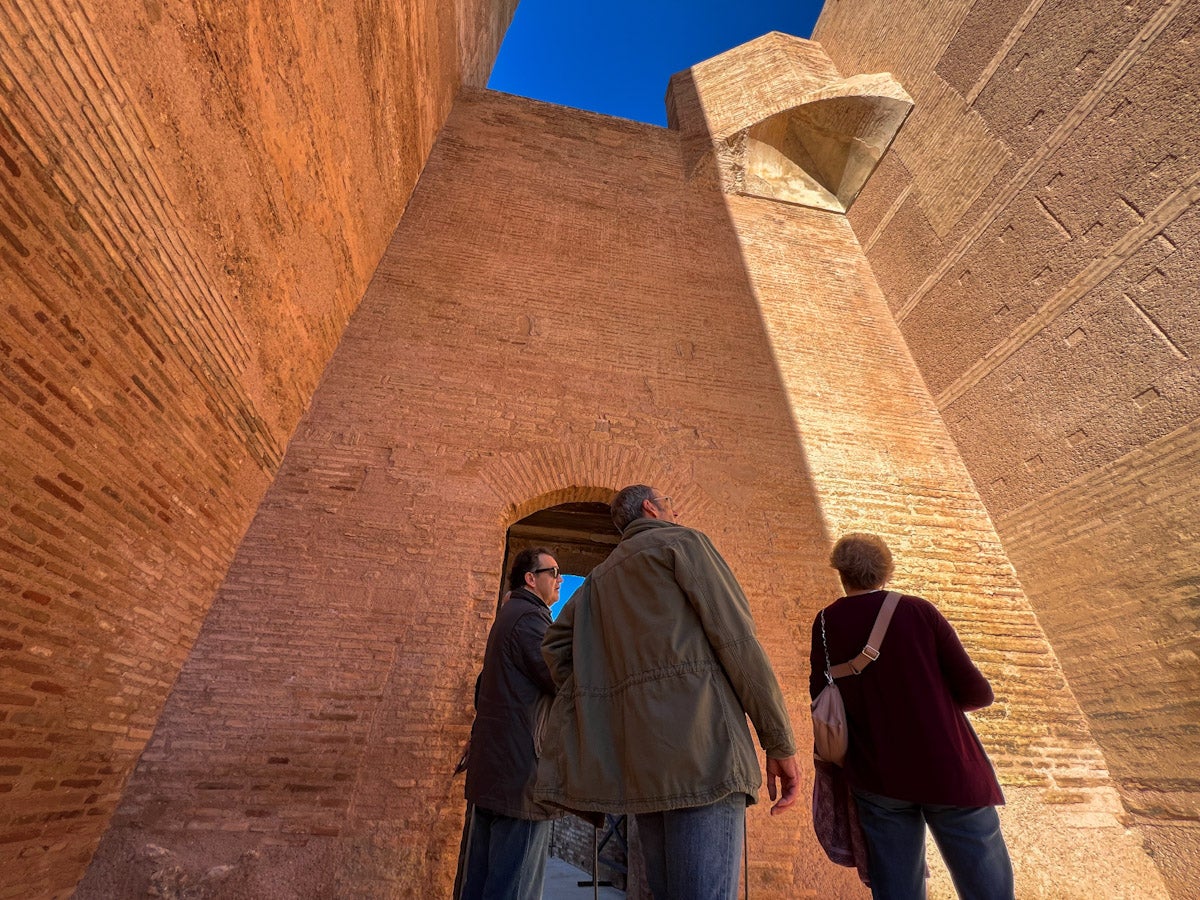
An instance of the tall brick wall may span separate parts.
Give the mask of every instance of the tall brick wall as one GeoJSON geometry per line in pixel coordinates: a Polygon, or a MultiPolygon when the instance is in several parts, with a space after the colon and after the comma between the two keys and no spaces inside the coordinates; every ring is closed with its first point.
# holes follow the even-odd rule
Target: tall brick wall
{"type": "Polygon", "coordinates": [[[460,82],[483,84],[515,2],[242,5],[20,0],[0,6],[0,458],[0,869],[0,897],[63,896],[81,876],[249,522],[325,364],[381,255],[460,82]]]}
{"type": "MultiPolygon", "coordinates": [[[[689,520],[713,533],[745,581],[801,723],[806,620],[834,589],[822,559],[829,537],[850,527],[875,527],[901,549],[900,583],[942,604],[998,686],[1002,703],[976,720],[1005,780],[1022,896],[1152,896],[1158,882],[1117,818],[1104,757],[1174,892],[1196,894],[1196,489],[1195,288],[1197,4],[830,0],[817,32],[843,74],[890,69],[917,100],[917,111],[849,219],[741,198],[719,199],[669,133],[482,93],[464,102],[281,469],[284,448],[398,220],[459,83],[482,85],[514,2],[253,8],[55,1],[0,7],[0,410],[3,414],[0,599],[0,898],[65,895],[83,872],[223,578],[225,585],[82,895],[107,896],[134,884],[262,897],[292,889],[418,895],[447,882],[462,809],[447,773],[469,722],[468,683],[494,604],[506,526],[556,502],[601,500],[626,480],[654,480],[685,501],[689,520]],[[275,472],[280,471],[227,577],[237,545],[275,472]]],[[[751,845],[797,847],[795,856],[754,857],[754,880],[769,893],[855,895],[854,884],[822,863],[802,821],[765,822],[757,810],[751,845]]]]}
{"type": "MultiPolygon", "coordinates": [[[[461,824],[461,785],[448,775],[470,725],[470,688],[494,611],[507,526],[539,508],[570,501],[605,500],[624,482],[653,480],[677,497],[686,516],[733,550],[763,611],[780,620],[791,603],[773,587],[798,547],[822,547],[823,539],[786,407],[719,195],[684,189],[677,140],[669,131],[494,95],[474,95],[455,107],[369,292],[357,312],[269,491],[187,664],[85,887],[104,895],[103,872],[118,870],[150,841],[173,849],[206,848],[206,863],[235,862],[250,838],[264,855],[245,875],[272,884],[278,872],[305,865],[330,873],[330,886],[358,896],[447,893],[461,824]],[[790,510],[783,528],[772,529],[766,509],[790,510]]],[[[799,685],[801,667],[790,630],[778,629],[771,645],[799,685]]],[[[791,883],[791,859],[760,860],[791,883]]],[[[789,842],[800,839],[800,817],[784,827],[789,842]]],[[[801,577],[813,588],[825,574],[816,566],[801,577]]]]}
{"type": "MultiPolygon", "coordinates": [[[[844,216],[724,194],[700,173],[689,182],[680,141],[673,132],[487,92],[469,92],[457,102],[374,280],[343,339],[229,573],[79,895],[94,898],[135,890],[148,880],[220,871],[230,896],[283,896],[300,881],[312,896],[425,897],[448,892],[462,819],[461,786],[449,774],[470,725],[470,688],[494,610],[507,526],[538,509],[565,502],[599,500],[626,482],[650,481],[674,496],[686,522],[709,531],[743,582],[804,741],[808,627],[814,612],[838,592],[826,559],[831,537],[854,527],[885,533],[898,549],[898,586],[926,594],[945,610],[997,687],[998,704],[975,719],[1009,793],[1005,823],[1015,850],[1022,896],[1162,896],[1156,870],[1123,826],[1107,769],[844,216]]],[[[855,879],[824,861],[804,812],[771,820],[762,804],[750,811],[751,878],[760,896],[862,897],[855,879]]]]}
{"type": "Polygon", "coordinates": [[[844,75],[889,69],[902,81],[916,102],[915,113],[849,217],[927,385],[933,394],[1122,790],[1123,799],[1179,897],[1199,894],[1200,735],[1200,633],[1196,600],[1199,578],[1196,445],[1200,435],[1200,307],[1196,302],[1200,237],[1200,165],[1193,137],[1200,132],[1196,58],[1200,37],[1200,4],[1175,0],[1089,3],[830,0],[814,33],[844,75]]]}

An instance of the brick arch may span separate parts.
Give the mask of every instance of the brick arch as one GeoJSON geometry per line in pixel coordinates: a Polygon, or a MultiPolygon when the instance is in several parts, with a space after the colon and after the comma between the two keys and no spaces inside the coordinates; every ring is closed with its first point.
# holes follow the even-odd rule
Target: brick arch
{"type": "Polygon", "coordinates": [[[652,454],[638,447],[577,441],[545,446],[495,456],[480,474],[500,503],[498,521],[505,528],[536,511],[564,503],[579,502],[609,502],[614,492],[629,484],[640,483],[651,484],[674,497],[689,519],[701,528],[716,506],[715,499],[693,481],[686,461],[673,459],[668,455],[652,454]]]}

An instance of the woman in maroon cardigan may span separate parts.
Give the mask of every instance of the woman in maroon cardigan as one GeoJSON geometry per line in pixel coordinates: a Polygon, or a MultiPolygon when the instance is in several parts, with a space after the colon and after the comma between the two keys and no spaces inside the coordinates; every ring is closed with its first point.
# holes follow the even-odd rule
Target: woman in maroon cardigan
{"type": "MultiPolygon", "coordinates": [[[[961,898],[1009,900],[1014,896],[1012,869],[995,806],[1005,802],[991,764],[964,712],[988,706],[995,699],[989,683],[971,661],[951,625],[930,602],[915,596],[902,596],[875,660],[859,675],[838,679],[849,725],[849,748],[843,769],[853,791],[867,845],[873,896],[885,900],[918,900],[925,897],[925,829],[928,824],[961,898]]],[[[846,595],[822,611],[829,659],[834,665],[854,658],[863,648],[887,593],[882,589],[892,574],[892,557],[884,541],[873,534],[848,534],[835,544],[830,564],[838,570],[846,595]]],[[[810,692],[814,699],[825,685],[826,655],[818,615],[812,630],[810,692]]]]}

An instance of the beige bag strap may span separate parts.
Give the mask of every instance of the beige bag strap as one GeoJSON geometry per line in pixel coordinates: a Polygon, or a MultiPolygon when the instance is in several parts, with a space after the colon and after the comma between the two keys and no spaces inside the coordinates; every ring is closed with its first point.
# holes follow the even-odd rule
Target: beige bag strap
{"type": "Polygon", "coordinates": [[[878,659],[880,654],[879,649],[901,596],[896,591],[889,591],[880,609],[866,644],[861,652],[854,659],[830,668],[829,673],[835,679],[847,676],[860,674],[870,663],[878,659]]]}

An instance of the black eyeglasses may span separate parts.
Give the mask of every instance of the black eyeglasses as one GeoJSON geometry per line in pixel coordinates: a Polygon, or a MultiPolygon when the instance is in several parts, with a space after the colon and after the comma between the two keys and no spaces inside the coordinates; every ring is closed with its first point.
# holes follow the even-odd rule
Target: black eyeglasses
{"type": "Polygon", "coordinates": [[[532,570],[532,573],[536,575],[547,572],[552,574],[552,578],[557,579],[559,576],[559,567],[555,566],[556,567],[549,567],[539,568],[532,570]]]}

